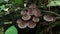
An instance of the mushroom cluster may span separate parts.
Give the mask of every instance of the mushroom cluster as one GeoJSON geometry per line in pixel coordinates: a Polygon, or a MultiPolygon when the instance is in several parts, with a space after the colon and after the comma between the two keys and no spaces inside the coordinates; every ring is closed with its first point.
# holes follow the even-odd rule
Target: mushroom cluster
{"type": "Polygon", "coordinates": [[[18,19],[17,21],[19,29],[20,28],[27,28],[25,27],[34,28],[35,27],[37,22],[39,22],[39,17],[42,16],[41,12],[40,11],[36,6],[35,4],[31,4],[27,10],[21,10],[20,14],[22,15],[21,19],[18,19]]]}
{"type": "MultiPolygon", "coordinates": [[[[36,25],[39,21],[40,20],[39,17],[42,16],[41,12],[37,7],[35,4],[31,4],[27,10],[21,10],[20,14],[22,15],[21,19],[18,19],[17,21],[19,29],[20,28],[24,28],[28,27],[31,28],[35,28],[36,25]]],[[[44,20],[49,22],[54,20],[54,18],[52,16],[48,15],[44,15],[43,18],[44,20]]]]}

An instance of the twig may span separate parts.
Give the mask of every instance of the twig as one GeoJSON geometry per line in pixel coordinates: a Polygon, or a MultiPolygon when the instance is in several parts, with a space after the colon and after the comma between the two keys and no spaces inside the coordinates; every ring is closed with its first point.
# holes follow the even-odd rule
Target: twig
{"type": "Polygon", "coordinates": [[[45,10],[42,12],[46,12],[54,14],[60,17],[60,15],[52,11],[45,11],[45,10]]]}

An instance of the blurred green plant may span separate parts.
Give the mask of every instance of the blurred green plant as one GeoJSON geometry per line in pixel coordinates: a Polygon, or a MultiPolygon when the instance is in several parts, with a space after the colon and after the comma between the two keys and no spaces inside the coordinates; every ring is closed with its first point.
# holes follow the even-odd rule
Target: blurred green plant
{"type": "Polygon", "coordinates": [[[0,10],[4,10],[5,9],[5,5],[1,5],[0,8],[0,10]]]}
{"type": "Polygon", "coordinates": [[[3,27],[0,27],[0,34],[4,34],[4,32],[2,31],[4,31],[3,27]]]}
{"type": "Polygon", "coordinates": [[[15,3],[18,4],[22,4],[23,2],[23,0],[15,0],[15,3]]]}
{"type": "Polygon", "coordinates": [[[47,0],[49,1],[47,7],[54,6],[60,6],[60,0],[47,0]]]}
{"type": "Polygon", "coordinates": [[[5,34],[18,34],[18,32],[15,26],[14,25],[10,27],[6,30],[5,34]]]}
{"type": "Polygon", "coordinates": [[[3,1],[8,2],[10,0],[5,0],[3,1]]]}

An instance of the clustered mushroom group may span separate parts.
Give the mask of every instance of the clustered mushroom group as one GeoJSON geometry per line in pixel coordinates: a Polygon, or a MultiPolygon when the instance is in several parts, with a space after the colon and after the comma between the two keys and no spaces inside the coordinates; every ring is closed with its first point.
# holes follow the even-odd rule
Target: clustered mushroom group
{"type": "MultiPolygon", "coordinates": [[[[28,27],[31,28],[35,28],[36,24],[40,21],[39,17],[42,16],[41,12],[37,7],[35,4],[31,4],[27,10],[23,9],[24,10],[21,10],[20,14],[22,15],[21,19],[18,19],[17,21],[19,29],[20,28],[24,28],[28,27]]],[[[53,21],[54,19],[55,18],[49,15],[44,15],[43,18],[44,20],[50,22],[48,21],[53,21]]]]}

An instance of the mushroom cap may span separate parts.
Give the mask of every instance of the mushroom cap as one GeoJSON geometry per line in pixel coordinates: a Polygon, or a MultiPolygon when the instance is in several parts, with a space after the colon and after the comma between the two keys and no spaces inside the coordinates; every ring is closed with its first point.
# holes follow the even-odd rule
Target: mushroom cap
{"type": "Polygon", "coordinates": [[[18,26],[18,27],[22,29],[27,27],[27,23],[23,21],[24,22],[19,23],[18,26]]]}
{"type": "Polygon", "coordinates": [[[24,22],[20,19],[18,19],[17,22],[18,24],[22,22],[24,22]]]}
{"type": "Polygon", "coordinates": [[[33,10],[34,16],[38,17],[42,16],[42,15],[39,9],[37,8],[33,10]]]}
{"type": "Polygon", "coordinates": [[[32,18],[31,17],[30,15],[24,15],[23,14],[22,19],[26,21],[32,18]]]}
{"type": "Polygon", "coordinates": [[[28,7],[32,9],[37,7],[36,6],[36,5],[32,3],[32,4],[28,7]]]}
{"type": "Polygon", "coordinates": [[[21,13],[21,15],[26,15],[27,13],[27,11],[26,10],[22,10],[21,13]]]}
{"type": "Polygon", "coordinates": [[[44,20],[49,22],[50,21],[54,21],[54,17],[53,17],[49,15],[44,15],[43,18],[44,20]]]}
{"type": "Polygon", "coordinates": [[[33,20],[35,22],[39,22],[39,17],[33,17],[32,21],[33,20]]]}
{"type": "Polygon", "coordinates": [[[37,24],[32,21],[29,21],[28,23],[28,27],[31,28],[35,28],[36,25],[37,24]]]}
{"type": "Polygon", "coordinates": [[[29,8],[27,14],[28,15],[33,15],[33,11],[31,10],[34,10],[29,8]]]}

